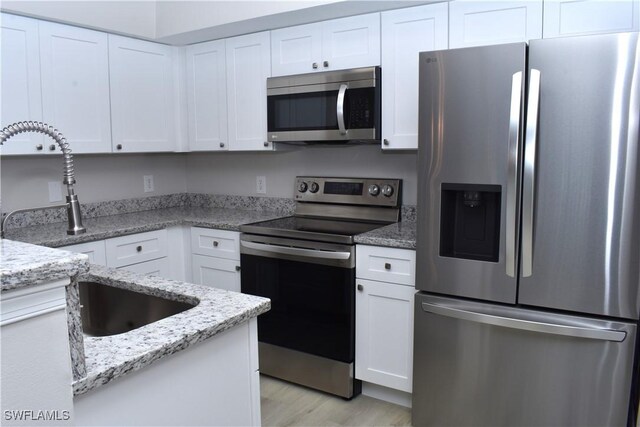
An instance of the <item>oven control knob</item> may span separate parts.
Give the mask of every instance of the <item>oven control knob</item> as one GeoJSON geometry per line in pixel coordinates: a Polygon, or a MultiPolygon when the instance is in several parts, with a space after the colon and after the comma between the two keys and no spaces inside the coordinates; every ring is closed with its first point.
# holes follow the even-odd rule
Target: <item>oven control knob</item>
{"type": "Polygon", "coordinates": [[[394,192],[394,188],[390,185],[384,185],[382,188],[382,194],[387,197],[391,197],[392,196],[394,192]]]}
{"type": "Polygon", "coordinates": [[[378,185],[374,184],[373,184],[368,187],[368,192],[371,196],[375,196],[379,195],[380,191],[380,187],[378,185]]]}
{"type": "Polygon", "coordinates": [[[306,182],[303,181],[298,184],[298,191],[302,193],[303,193],[307,190],[308,186],[306,182]]]}
{"type": "Polygon", "coordinates": [[[312,182],[310,186],[309,192],[314,193],[318,192],[319,188],[319,186],[316,182],[312,182]]]}

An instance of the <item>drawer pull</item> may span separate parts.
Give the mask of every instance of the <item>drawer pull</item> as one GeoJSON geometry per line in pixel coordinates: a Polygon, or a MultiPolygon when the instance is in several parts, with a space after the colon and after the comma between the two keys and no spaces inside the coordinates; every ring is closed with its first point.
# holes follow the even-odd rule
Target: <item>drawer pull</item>
{"type": "Polygon", "coordinates": [[[359,284],[357,286],[357,290],[359,291],[363,291],[364,288],[363,285],[359,284]]]}
{"type": "Polygon", "coordinates": [[[38,144],[37,146],[36,144],[36,149],[39,151],[43,150],[43,146],[42,144],[38,144]]]}
{"type": "Polygon", "coordinates": [[[142,252],[142,246],[137,246],[136,249],[137,252],[142,252]]]}
{"type": "Polygon", "coordinates": [[[384,266],[385,270],[390,270],[391,268],[391,264],[389,263],[385,263],[384,266]]]}
{"type": "Polygon", "coordinates": [[[117,150],[121,150],[123,148],[122,144],[117,144],[116,148],[117,150]]]}
{"type": "Polygon", "coordinates": [[[235,266],[235,270],[237,271],[241,271],[241,266],[237,265],[239,266],[235,266]]]}
{"type": "Polygon", "coordinates": [[[56,147],[56,145],[55,144],[51,144],[49,147],[50,152],[51,151],[55,151],[56,147]]]}
{"type": "Polygon", "coordinates": [[[326,67],[324,68],[329,67],[329,61],[323,61],[323,66],[326,67]]]}
{"type": "Polygon", "coordinates": [[[213,247],[217,247],[219,246],[219,242],[217,241],[213,241],[213,247]]]}

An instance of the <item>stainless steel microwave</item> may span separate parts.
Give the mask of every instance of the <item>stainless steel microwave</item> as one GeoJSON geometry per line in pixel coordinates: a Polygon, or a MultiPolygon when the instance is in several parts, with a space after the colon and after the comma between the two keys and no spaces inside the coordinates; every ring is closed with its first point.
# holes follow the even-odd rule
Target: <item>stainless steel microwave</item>
{"type": "Polygon", "coordinates": [[[372,142],[380,140],[381,104],[381,67],[364,68],[267,78],[268,140],[274,142],[358,141],[372,142]]]}

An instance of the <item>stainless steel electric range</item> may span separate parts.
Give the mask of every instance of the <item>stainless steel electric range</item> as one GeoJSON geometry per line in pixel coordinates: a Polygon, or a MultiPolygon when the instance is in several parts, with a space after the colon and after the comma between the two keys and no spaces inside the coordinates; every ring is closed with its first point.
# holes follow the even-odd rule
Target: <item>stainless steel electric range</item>
{"type": "Polygon", "coordinates": [[[260,369],[262,373],[340,396],[348,399],[360,393],[360,382],[354,379],[355,345],[355,253],[354,236],[398,221],[400,217],[401,180],[394,179],[297,177],[295,183],[296,210],[293,216],[241,226],[242,292],[271,298],[272,309],[258,318],[260,369]]]}

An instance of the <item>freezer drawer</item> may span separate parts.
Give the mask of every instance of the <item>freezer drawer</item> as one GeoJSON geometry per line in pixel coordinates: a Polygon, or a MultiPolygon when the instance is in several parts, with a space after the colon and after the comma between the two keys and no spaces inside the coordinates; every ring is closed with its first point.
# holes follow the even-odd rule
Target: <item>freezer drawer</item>
{"type": "Polygon", "coordinates": [[[627,421],[636,330],[636,324],[592,319],[418,294],[415,299],[415,321],[413,407],[413,425],[428,426],[573,426],[624,426],[627,421]]]}

